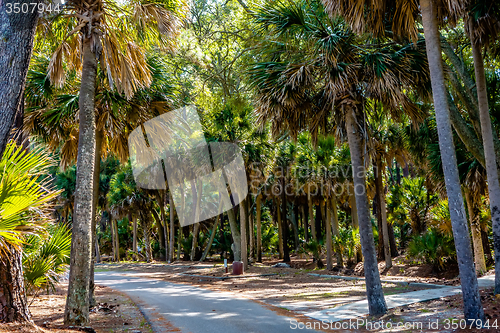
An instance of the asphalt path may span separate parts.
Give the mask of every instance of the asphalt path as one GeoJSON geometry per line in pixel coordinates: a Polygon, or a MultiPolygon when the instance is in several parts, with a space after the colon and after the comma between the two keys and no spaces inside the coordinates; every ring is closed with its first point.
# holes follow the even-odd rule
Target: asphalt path
{"type": "Polygon", "coordinates": [[[104,285],[127,294],[139,307],[155,332],[176,332],[209,333],[232,332],[239,333],[254,332],[269,333],[292,332],[316,332],[312,330],[302,329],[298,330],[298,323],[294,318],[280,315],[259,303],[240,297],[236,293],[212,291],[184,284],[178,284],[155,279],[137,277],[131,272],[120,272],[108,271],[95,273],[95,282],[100,285],[104,285]]]}

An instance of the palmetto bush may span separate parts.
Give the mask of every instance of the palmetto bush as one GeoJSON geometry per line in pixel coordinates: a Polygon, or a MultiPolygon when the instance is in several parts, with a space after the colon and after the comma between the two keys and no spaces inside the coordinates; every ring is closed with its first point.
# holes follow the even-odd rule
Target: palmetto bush
{"type": "Polygon", "coordinates": [[[333,241],[333,246],[335,251],[342,253],[343,256],[347,256],[349,263],[355,257],[357,252],[361,245],[360,240],[359,230],[357,229],[340,227],[339,230],[338,235],[335,235],[333,241]]]}
{"type": "MultiPolygon", "coordinates": [[[[28,152],[11,141],[7,146],[0,162],[0,261],[2,265],[8,263],[11,257],[17,257],[23,250],[23,246],[29,252],[39,250],[36,260],[31,260],[29,271],[33,273],[44,271],[59,271],[54,268],[61,261],[66,260],[60,252],[64,247],[59,247],[61,243],[59,238],[64,236],[53,230],[52,237],[46,238],[39,235],[44,233],[48,224],[52,219],[50,212],[53,200],[61,192],[53,190],[51,182],[47,175],[53,162],[43,149],[34,149],[28,152]],[[49,239],[48,243],[44,244],[43,239],[49,239]],[[46,255],[44,260],[40,255],[46,255]]],[[[35,279],[30,277],[29,285],[45,286],[41,278],[35,279]]],[[[48,282],[51,278],[50,273],[46,278],[48,282]]],[[[29,259],[29,253],[24,257],[29,259]]]]}
{"type": "Polygon", "coordinates": [[[27,236],[25,241],[23,257],[23,262],[25,286],[29,294],[36,295],[41,291],[45,289],[54,288],[54,286],[65,272],[69,263],[71,244],[71,232],[66,224],[52,224],[47,227],[46,233],[35,234],[27,236]]]}
{"type": "Polygon", "coordinates": [[[414,236],[408,245],[408,256],[416,258],[423,258],[426,263],[432,265],[435,271],[440,271],[444,270],[446,263],[450,261],[456,261],[456,255],[454,243],[452,237],[445,235],[434,229],[429,229],[423,235],[414,236]]]}

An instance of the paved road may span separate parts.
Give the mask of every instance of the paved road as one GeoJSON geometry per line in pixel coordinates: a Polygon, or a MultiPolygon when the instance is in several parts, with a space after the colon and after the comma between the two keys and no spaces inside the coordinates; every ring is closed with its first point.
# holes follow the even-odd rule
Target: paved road
{"type": "MultiPolygon", "coordinates": [[[[217,292],[182,284],[177,284],[159,280],[134,277],[133,273],[113,272],[95,272],[95,279],[97,284],[104,285],[125,293],[139,306],[152,326],[154,331],[163,333],[168,331],[201,333],[240,332],[244,333],[249,332],[276,333],[297,331],[291,329],[293,318],[281,316],[257,303],[228,292],[217,292]]],[[[300,331],[313,332],[309,330],[300,330],[300,331]]]]}

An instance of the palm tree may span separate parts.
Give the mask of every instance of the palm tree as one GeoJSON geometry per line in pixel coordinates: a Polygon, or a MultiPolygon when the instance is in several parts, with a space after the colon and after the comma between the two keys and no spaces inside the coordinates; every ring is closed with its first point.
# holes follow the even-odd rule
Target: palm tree
{"type": "Polygon", "coordinates": [[[163,48],[172,46],[169,38],[177,32],[179,3],[130,1],[122,5],[116,3],[97,0],[89,2],[74,0],[66,4],[67,15],[56,17],[53,22],[47,21],[40,30],[44,39],[57,46],[50,63],[49,70],[51,81],[58,86],[62,85],[65,79],[63,63],[68,63],[70,68],[81,69],[81,79],[79,95],[79,131],[75,204],[73,224],[73,236],[68,295],[65,312],[65,323],[79,326],[88,322],[89,295],[89,278],[91,271],[91,252],[92,230],[95,200],[93,201],[96,163],[96,138],[95,93],[98,62],[106,72],[109,85],[130,99],[136,90],[151,85],[151,74],[147,67],[143,47],[154,40],[163,48]]]}
{"type": "Polygon", "coordinates": [[[481,48],[482,44],[488,44],[490,40],[496,38],[499,32],[498,26],[500,17],[500,8],[496,2],[487,2],[480,0],[474,0],[470,2],[471,12],[468,19],[468,26],[472,49],[474,64],[481,131],[483,142],[489,194],[491,215],[492,219],[494,245],[495,251],[495,294],[500,294],[500,187],[492,127],[488,103],[488,97],[484,64],[481,48]]]}
{"type": "MultiPolygon", "coordinates": [[[[454,24],[461,15],[463,8],[463,2],[459,1],[427,0],[420,0],[420,9],[426,43],[426,48],[431,79],[433,96],[442,162],[444,173],[455,242],[461,277],[464,303],[464,314],[466,319],[480,319],[484,321],[484,312],[481,304],[471,248],[471,244],[461,189],[451,126],[448,98],[445,83],[442,59],[440,35],[438,26],[445,23],[454,24]]],[[[356,33],[370,33],[377,37],[386,35],[386,24],[392,25],[392,33],[396,39],[407,38],[417,40],[418,36],[416,23],[418,14],[418,4],[416,0],[405,2],[379,1],[365,6],[365,1],[361,0],[342,1],[322,0],[329,15],[342,15],[356,33]]]]}
{"type": "Polygon", "coordinates": [[[365,186],[365,166],[363,148],[363,141],[366,136],[364,109],[368,98],[380,102],[396,117],[404,109],[415,121],[423,118],[422,112],[412,104],[404,92],[404,87],[416,86],[428,80],[422,59],[422,50],[409,45],[399,45],[393,42],[373,44],[363,47],[354,34],[338,20],[329,19],[318,2],[289,1],[285,4],[264,6],[255,12],[255,20],[266,38],[263,42],[261,56],[264,60],[252,68],[251,77],[258,92],[258,107],[262,121],[271,120],[274,134],[288,130],[294,138],[302,128],[309,127],[314,143],[319,132],[332,131],[331,123],[336,124],[336,133],[347,133],[351,156],[353,178],[363,254],[369,306],[371,315],[385,313],[386,307],[380,282],[365,186]],[[412,75],[406,75],[410,67],[412,75]]]}
{"type": "Polygon", "coordinates": [[[0,181],[0,263],[0,293],[4,296],[0,310],[0,322],[7,322],[20,321],[31,322],[31,318],[26,301],[22,262],[22,245],[26,236],[44,228],[43,224],[50,219],[50,202],[60,193],[53,190],[48,180],[45,176],[53,162],[44,151],[37,149],[27,153],[22,147],[18,147],[12,142],[7,145],[0,163],[1,176],[0,181]]]}

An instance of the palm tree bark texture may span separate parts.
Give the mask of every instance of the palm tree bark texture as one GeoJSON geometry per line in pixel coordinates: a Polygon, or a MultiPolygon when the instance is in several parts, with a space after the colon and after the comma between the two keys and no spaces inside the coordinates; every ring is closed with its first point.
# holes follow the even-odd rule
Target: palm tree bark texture
{"type": "Polygon", "coordinates": [[[447,94],[444,77],[440,39],[437,17],[438,15],[435,0],[420,0],[420,4],[429,66],[430,71],[435,113],[443,169],[449,205],[449,209],[458,261],[464,304],[464,319],[479,319],[484,322],[484,313],[479,296],[478,285],[471,248],[471,243],[460,184],[455,148],[453,140],[447,94]]]}
{"type": "Polygon", "coordinates": [[[21,103],[28,69],[32,53],[34,37],[39,15],[38,11],[28,13],[24,14],[11,12],[7,14],[7,9],[15,3],[25,4],[34,3],[39,4],[39,0],[4,0],[0,2],[0,157],[3,155],[16,115],[21,103]]]}
{"type": "Polygon", "coordinates": [[[362,139],[356,116],[356,109],[350,105],[345,105],[346,128],[351,157],[355,197],[363,257],[364,270],[366,282],[367,297],[368,301],[370,315],[378,315],[386,313],[387,307],[384,297],[379,274],[373,233],[371,224],[369,207],[366,192],[366,188],[365,169],[363,161],[362,139]]]}
{"type": "Polygon", "coordinates": [[[489,110],[486,81],[483,58],[481,52],[481,46],[475,39],[471,31],[475,28],[472,17],[469,20],[469,27],[475,71],[481,129],[483,141],[485,159],[486,167],[492,224],[495,255],[495,294],[500,294],[500,186],[498,176],[498,170],[496,160],[496,156],[494,144],[492,127],[489,110]]]}
{"type": "Polygon", "coordinates": [[[91,251],[92,247],[91,240],[91,235],[93,195],[93,181],[95,157],[96,131],[95,112],[94,108],[95,102],[95,87],[97,71],[97,62],[96,55],[91,48],[91,38],[84,38],[82,42],[83,63],[79,105],[80,129],[78,150],[74,216],[73,223],[69,283],[64,319],[66,325],[84,326],[89,320],[89,280],[91,267],[91,251]]]}

